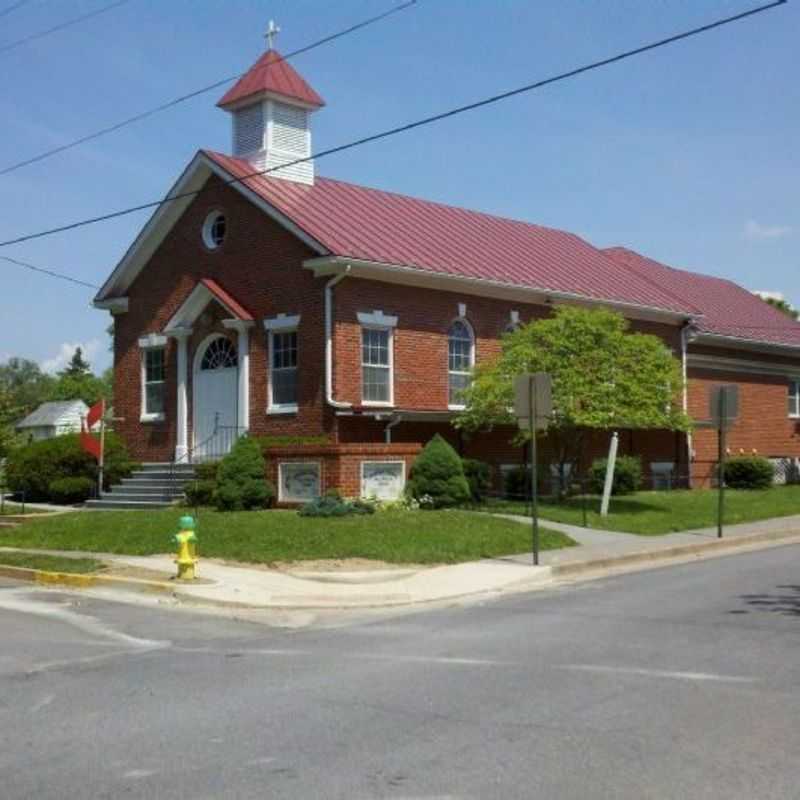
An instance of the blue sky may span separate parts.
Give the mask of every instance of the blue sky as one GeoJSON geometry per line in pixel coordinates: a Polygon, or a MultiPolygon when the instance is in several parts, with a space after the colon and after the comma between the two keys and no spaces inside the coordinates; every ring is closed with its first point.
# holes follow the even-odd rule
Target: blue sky
{"type": "MultiPolygon", "coordinates": [[[[320,174],[558,227],[578,233],[598,245],[624,244],[670,264],[728,277],[750,288],[779,291],[800,306],[799,209],[800,80],[796,48],[800,25],[800,4],[790,4],[703,36],[437,125],[318,162],[320,174]]],[[[293,64],[328,102],[314,118],[314,148],[321,149],[578,65],[759,4],[742,0],[570,0],[532,1],[420,0],[417,6],[373,27],[297,58],[293,64]]],[[[284,53],[394,5],[395,0],[168,0],[134,0],[87,22],[1,54],[0,168],[247,67],[263,52],[262,32],[272,16],[282,28],[277,47],[284,53]]],[[[0,239],[161,197],[199,146],[229,151],[229,119],[214,106],[222,90],[198,98],[150,120],[0,178],[0,239]]],[[[89,307],[92,292],[0,262],[0,359],[20,354],[56,370],[76,343],[83,344],[98,371],[111,363],[104,332],[108,316],[89,307]]],[[[139,214],[5,249],[2,253],[101,284],[148,215],[139,214]]],[[[106,4],[107,0],[33,0],[1,19],[0,46],[106,4]]]]}

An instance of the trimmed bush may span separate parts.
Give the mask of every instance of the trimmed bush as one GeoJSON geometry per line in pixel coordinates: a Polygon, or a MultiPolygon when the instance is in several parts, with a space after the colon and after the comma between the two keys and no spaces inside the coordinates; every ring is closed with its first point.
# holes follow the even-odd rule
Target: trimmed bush
{"type": "MultiPolygon", "coordinates": [[[[98,468],[96,460],[82,449],[78,434],[68,434],[31,443],[10,452],[7,460],[6,473],[8,487],[13,492],[24,492],[27,500],[33,502],[50,502],[50,484],[61,478],[82,477],[97,482],[98,468]]],[[[136,465],[132,462],[122,441],[117,435],[107,431],[105,441],[104,489],[128,476],[136,465]]]]}
{"type": "Polygon", "coordinates": [[[92,494],[97,484],[88,477],[71,477],[59,478],[51,482],[49,486],[49,494],[50,502],[58,504],[71,505],[85,502],[92,494]]]}
{"type": "Polygon", "coordinates": [[[774,479],[774,468],[771,462],[764,458],[753,456],[746,456],[733,458],[727,461],[724,468],[724,480],[727,487],[738,489],[764,489],[770,487],[774,479]]]}
{"type": "Polygon", "coordinates": [[[190,506],[208,506],[213,504],[216,487],[216,481],[207,479],[200,479],[188,483],[184,489],[186,504],[190,506]]]}
{"type": "Polygon", "coordinates": [[[489,491],[491,483],[491,472],[489,464],[480,460],[464,458],[462,461],[463,471],[468,483],[472,502],[477,503],[483,503],[489,491]]]}
{"type": "Polygon", "coordinates": [[[413,464],[406,492],[420,502],[421,507],[432,508],[441,508],[460,505],[468,501],[470,497],[470,489],[464,471],[461,459],[451,445],[437,433],[427,444],[413,464]]]}
{"type": "Polygon", "coordinates": [[[219,464],[217,472],[217,486],[214,496],[214,503],[218,509],[223,511],[246,510],[269,507],[275,499],[275,489],[265,478],[266,466],[261,447],[255,439],[243,435],[219,464]]]}
{"type": "Polygon", "coordinates": [[[526,500],[530,498],[530,471],[527,467],[519,466],[512,469],[507,472],[504,479],[504,491],[507,498],[517,500],[526,500]]]}
{"type": "MultiPolygon", "coordinates": [[[[636,456],[623,456],[617,456],[612,487],[612,495],[622,495],[634,492],[640,488],[642,480],[642,471],[640,458],[636,456]]],[[[603,494],[608,458],[601,458],[593,461],[589,474],[589,490],[595,494],[603,494]]]]}

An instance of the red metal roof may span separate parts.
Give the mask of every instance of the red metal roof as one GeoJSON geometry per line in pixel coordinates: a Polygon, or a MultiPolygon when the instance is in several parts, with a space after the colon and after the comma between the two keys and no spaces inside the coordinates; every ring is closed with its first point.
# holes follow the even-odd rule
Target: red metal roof
{"type": "Polygon", "coordinates": [[[696,322],[700,332],[766,343],[800,347],[800,324],[776,309],[752,293],[728,280],[673,268],[622,247],[604,249],[606,254],[628,269],[632,275],[643,277],[657,284],[672,295],[689,299],[702,315],[696,322]]]}
{"type": "Polygon", "coordinates": [[[324,105],[324,101],[316,92],[276,50],[272,49],[262,55],[258,60],[216,104],[223,107],[251,96],[266,92],[305,102],[313,106],[320,107],[324,105]]]}
{"type": "MultiPolygon", "coordinates": [[[[261,175],[241,181],[334,255],[415,268],[430,272],[578,296],[586,299],[635,305],[688,314],[694,313],[691,304],[637,275],[572,233],[319,177],[312,186],[261,175]]],[[[247,161],[204,150],[204,154],[237,179],[253,172],[253,168],[247,161]]]]}
{"type": "Polygon", "coordinates": [[[218,300],[232,312],[237,319],[245,321],[254,321],[253,315],[245,309],[226,291],[213,279],[203,278],[201,282],[218,300]]]}

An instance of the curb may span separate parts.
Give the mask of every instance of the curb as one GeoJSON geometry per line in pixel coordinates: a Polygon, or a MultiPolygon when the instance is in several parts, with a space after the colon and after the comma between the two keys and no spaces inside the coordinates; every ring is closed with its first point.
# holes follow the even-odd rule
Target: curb
{"type": "Polygon", "coordinates": [[[553,576],[567,576],[643,563],[654,563],[682,558],[689,556],[720,555],[761,544],[763,545],[800,542],[800,530],[785,530],[753,534],[730,539],[716,540],[694,544],[678,545],[660,550],[635,552],[602,558],[551,565],[553,576]]]}
{"type": "Polygon", "coordinates": [[[176,587],[162,582],[95,574],[82,574],[40,570],[29,568],[0,565],[0,577],[4,577],[46,585],[64,585],[76,588],[106,587],[131,590],[140,592],[173,594],[176,587]]]}

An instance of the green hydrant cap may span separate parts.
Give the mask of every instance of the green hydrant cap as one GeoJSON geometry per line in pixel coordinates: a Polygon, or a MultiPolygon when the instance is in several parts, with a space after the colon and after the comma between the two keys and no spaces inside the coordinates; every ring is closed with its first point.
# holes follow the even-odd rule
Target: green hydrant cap
{"type": "Polygon", "coordinates": [[[193,530],[195,527],[195,522],[192,516],[187,515],[181,517],[179,523],[181,530],[193,530]]]}

